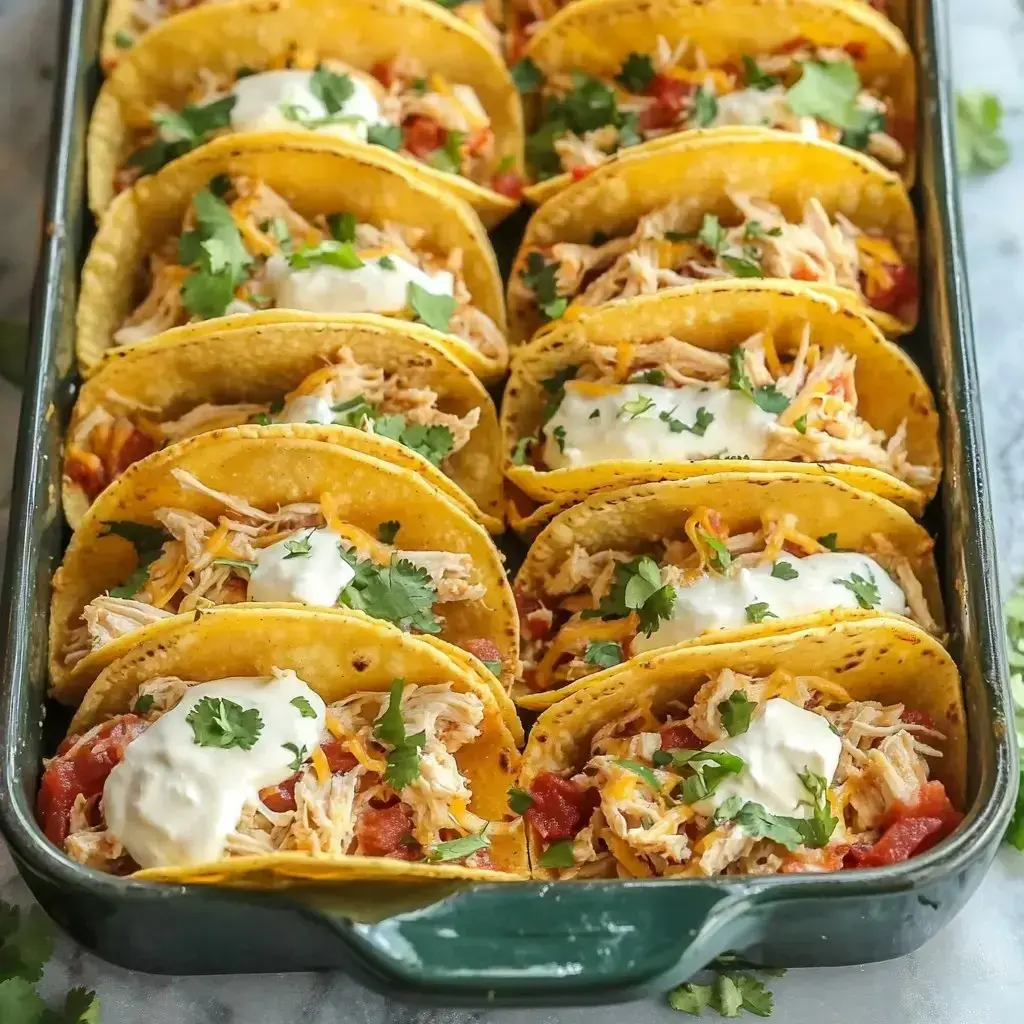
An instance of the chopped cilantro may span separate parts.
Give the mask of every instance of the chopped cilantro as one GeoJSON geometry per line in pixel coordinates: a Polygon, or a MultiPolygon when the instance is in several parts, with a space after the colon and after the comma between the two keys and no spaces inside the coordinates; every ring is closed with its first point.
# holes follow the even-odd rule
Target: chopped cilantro
{"type": "Polygon", "coordinates": [[[389,271],[393,271],[397,269],[394,259],[389,255],[384,255],[379,258],[377,262],[379,267],[389,271]]]}
{"type": "Polygon", "coordinates": [[[635,373],[628,378],[628,383],[644,383],[659,386],[664,384],[666,379],[666,375],[664,371],[656,368],[651,368],[635,373]]]}
{"type": "Polygon", "coordinates": [[[373,433],[393,440],[422,456],[438,468],[454,446],[454,435],[449,427],[441,425],[408,424],[401,414],[387,414],[376,418],[373,423],[373,433]]]}
{"type": "Polygon", "coordinates": [[[697,533],[702,542],[711,549],[712,557],[711,567],[721,573],[725,573],[731,564],[732,556],[724,542],[703,529],[698,529],[697,533]]]}
{"type": "Polygon", "coordinates": [[[126,161],[127,166],[139,168],[143,174],[152,174],[169,162],[185,154],[206,141],[214,133],[231,125],[230,114],[237,100],[232,94],[201,105],[187,104],[179,111],[157,110],[152,116],[152,122],[157,131],[155,140],[150,144],[132,153],[126,161]]]}
{"type": "Polygon", "coordinates": [[[357,222],[355,215],[350,212],[336,212],[328,215],[326,219],[333,239],[340,243],[354,243],[356,234],[357,222]]]}
{"type": "Polygon", "coordinates": [[[390,686],[388,703],[376,720],[372,734],[375,740],[390,746],[384,778],[386,783],[399,792],[420,776],[420,752],[425,744],[426,732],[422,731],[411,736],[407,735],[401,712],[401,702],[405,681],[397,677],[390,686]]]}
{"type": "Polygon", "coordinates": [[[339,425],[361,428],[366,418],[373,419],[377,412],[376,408],[367,401],[364,395],[360,394],[331,406],[331,410],[334,415],[333,422],[339,425]]]}
{"type": "Polygon", "coordinates": [[[579,365],[569,365],[561,368],[550,377],[542,380],[541,384],[547,396],[546,403],[541,415],[541,424],[547,423],[558,409],[564,399],[565,385],[569,380],[574,379],[579,370],[579,365]]]}
{"type": "Polygon", "coordinates": [[[356,571],[356,576],[339,595],[339,604],[365,612],[372,617],[386,620],[405,630],[414,628],[426,633],[437,634],[441,627],[432,610],[437,596],[435,588],[427,571],[403,558],[393,558],[388,566],[380,566],[370,560],[359,560],[350,555],[346,558],[356,571]]]}
{"type": "Polygon", "coordinates": [[[765,277],[763,269],[755,253],[745,251],[745,255],[739,256],[732,254],[723,254],[718,258],[739,278],[754,278],[761,279],[765,277]]]}
{"type": "Polygon", "coordinates": [[[309,86],[310,91],[325,107],[329,115],[335,115],[340,113],[346,103],[352,96],[355,88],[351,76],[344,74],[338,74],[331,71],[323,65],[318,65],[310,77],[309,86]]]}
{"type": "Polygon", "coordinates": [[[764,91],[773,87],[779,83],[778,78],[763,71],[755,58],[745,54],[742,58],[745,82],[748,87],[764,91]]]}
{"type": "Polygon", "coordinates": [[[377,538],[381,543],[389,545],[393,543],[401,526],[400,522],[396,520],[389,520],[379,524],[377,531],[377,538]]]}
{"type": "Polygon", "coordinates": [[[402,148],[403,136],[401,127],[397,125],[374,123],[367,126],[367,142],[372,145],[378,145],[396,153],[402,148]]]}
{"type": "Polygon", "coordinates": [[[114,36],[114,44],[120,49],[129,49],[134,43],[134,37],[129,33],[123,30],[118,30],[114,36]]]}
{"type": "Polygon", "coordinates": [[[541,253],[534,251],[527,256],[527,266],[521,273],[521,278],[526,288],[533,292],[538,306],[544,317],[549,320],[561,317],[568,305],[569,298],[557,295],[556,277],[558,268],[558,263],[547,263],[541,253]]]}
{"type": "Polygon", "coordinates": [[[450,295],[433,293],[415,282],[410,280],[407,291],[407,299],[409,306],[415,315],[416,320],[438,331],[447,332],[456,307],[455,299],[450,295]]]}
{"type": "Polygon", "coordinates": [[[294,540],[285,541],[285,547],[286,553],[283,560],[287,560],[300,557],[308,557],[312,554],[311,543],[312,531],[304,537],[294,540]]]}
{"type": "Polygon", "coordinates": [[[778,616],[770,610],[769,605],[765,602],[755,602],[745,607],[745,612],[748,622],[753,623],[760,623],[766,618],[778,618],[778,616]]]}
{"type": "Polygon", "coordinates": [[[721,717],[722,724],[730,736],[735,736],[747,732],[752,712],[756,705],[748,699],[744,690],[739,689],[733,691],[726,700],[718,703],[717,708],[721,717]]]}
{"type": "Polygon", "coordinates": [[[748,240],[752,240],[763,237],[779,237],[782,233],[781,228],[777,227],[769,229],[765,229],[759,221],[752,220],[745,223],[743,235],[744,239],[748,240]]]}
{"type": "Polygon", "coordinates": [[[429,848],[426,852],[426,860],[433,862],[441,862],[461,860],[482,849],[490,847],[490,839],[482,832],[439,843],[429,848]]]}
{"type": "Polygon", "coordinates": [[[696,236],[697,240],[707,247],[716,257],[722,250],[726,243],[725,237],[726,233],[717,216],[713,214],[704,214],[701,225],[696,236]]]}
{"type": "Polygon", "coordinates": [[[255,745],[263,729],[263,722],[258,710],[254,708],[244,708],[240,704],[226,699],[206,696],[202,698],[193,705],[186,718],[186,723],[192,728],[194,741],[197,745],[227,749],[236,747],[248,751],[255,745]]]}
{"type": "Polygon", "coordinates": [[[444,142],[441,147],[429,154],[427,161],[432,167],[445,173],[456,174],[460,173],[462,154],[461,147],[466,138],[465,133],[450,128],[446,133],[444,142]]]}
{"type": "Polygon", "coordinates": [[[620,415],[624,414],[629,416],[630,420],[635,419],[647,412],[655,406],[654,400],[645,395],[639,395],[637,398],[623,403],[620,408],[620,415]]]}
{"type": "Polygon", "coordinates": [[[704,406],[697,408],[694,424],[688,424],[672,416],[675,409],[670,411],[664,410],[659,413],[659,419],[667,423],[671,433],[690,432],[699,437],[703,437],[707,429],[714,421],[714,416],[704,406]]]}
{"type": "Polygon", "coordinates": [[[513,465],[525,465],[531,446],[539,439],[532,435],[518,439],[514,446],[511,455],[510,460],[513,465]]]}
{"type": "Polygon", "coordinates": [[[611,588],[597,608],[582,612],[582,618],[600,617],[604,619],[623,618],[633,611],[638,612],[641,630],[647,635],[653,633],[661,620],[671,618],[675,602],[675,590],[670,584],[663,584],[659,567],[652,557],[644,555],[617,565],[611,588]]]}
{"type": "Polygon", "coordinates": [[[661,786],[657,777],[652,769],[644,765],[634,761],[626,759],[614,759],[615,764],[639,777],[656,792],[660,792],[661,786]]]}
{"type": "Polygon", "coordinates": [[[816,538],[818,542],[828,549],[834,552],[837,550],[837,533],[833,532],[816,538]]]}
{"type": "Polygon", "coordinates": [[[539,866],[547,868],[571,868],[574,864],[573,839],[565,839],[554,842],[546,848],[539,859],[539,866]]]}
{"type": "Polygon", "coordinates": [[[254,571],[257,567],[256,561],[219,557],[212,560],[212,565],[224,565],[249,572],[254,571]]]}
{"type": "Polygon", "coordinates": [[[600,419],[601,414],[600,409],[596,408],[589,414],[588,419],[592,420],[595,419],[600,419]]]}
{"type": "Polygon", "coordinates": [[[300,770],[308,755],[308,749],[304,746],[300,747],[293,743],[286,743],[282,745],[285,750],[290,751],[293,755],[293,760],[288,766],[290,770],[296,772],[300,770]]]}
{"type": "Polygon", "coordinates": [[[747,394],[763,411],[778,415],[787,408],[790,400],[776,388],[775,384],[754,388],[745,368],[743,348],[737,347],[731,350],[729,355],[730,367],[729,387],[747,394]]]}
{"type": "Polygon", "coordinates": [[[698,802],[710,796],[724,779],[731,775],[739,774],[745,766],[743,759],[738,756],[725,751],[695,750],[671,750],[672,767],[686,769],[692,773],[685,777],[679,790],[679,798],[683,803],[690,804],[698,802]]]}
{"type": "Polygon", "coordinates": [[[834,62],[802,61],[801,77],[786,93],[787,102],[793,114],[819,119],[844,130],[861,131],[874,112],[857,106],[856,100],[861,90],[860,78],[852,63],[844,59],[834,62]]]}
{"type": "Polygon", "coordinates": [[[701,86],[697,90],[693,98],[693,122],[698,127],[707,127],[715,121],[718,113],[718,104],[714,93],[701,86]]]}
{"type": "Polygon", "coordinates": [[[770,575],[775,578],[787,581],[797,578],[799,574],[792,564],[792,563],[780,560],[774,563],[772,570],[770,575]]]}
{"type": "Polygon", "coordinates": [[[104,524],[106,528],[104,535],[110,534],[121,537],[130,542],[135,549],[137,560],[137,566],[121,585],[110,590],[109,595],[116,598],[132,599],[144,585],[148,577],[148,568],[161,555],[163,544],[173,538],[161,528],[128,521],[111,521],[104,524]]]}
{"type": "Polygon", "coordinates": [[[794,421],[793,426],[801,435],[806,434],[807,428],[807,414],[803,414],[794,421]]]}
{"type": "MultiPolygon", "coordinates": [[[[877,607],[880,603],[880,596],[877,584],[873,577],[868,579],[853,571],[848,578],[835,578],[832,583],[845,587],[853,593],[859,606],[863,609],[871,609],[877,607]]],[[[870,569],[867,574],[871,576],[870,569]]]]}
{"type": "Polygon", "coordinates": [[[801,781],[811,797],[812,814],[810,818],[800,819],[802,823],[800,827],[804,844],[811,848],[820,849],[826,846],[838,823],[838,819],[832,815],[828,797],[828,783],[825,778],[808,770],[799,774],[801,781]]]}
{"type": "Polygon", "coordinates": [[[616,79],[624,88],[633,93],[638,94],[644,93],[655,76],[655,71],[651,57],[646,54],[631,52],[623,63],[616,79]]]}
{"type": "Polygon", "coordinates": [[[557,445],[560,452],[565,453],[566,428],[562,425],[556,425],[552,432],[552,435],[557,445]]]}
{"type": "Polygon", "coordinates": [[[318,265],[327,265],[346,270],[355,270],[364,266],[364,261],[358,256],[353,242],[340,242],[332,240],[326,240],[314,246],[305,247],[288,254],[288,262],[293,269],[305,269],[318,265]]]}
{"type": "Polygon", "coordinates": [[[511,811],[517,815],[521,815],[533,805],[534,801],[532,796],[526,791],[517,787],[512,787],[507,791],[508,805],[511,811]]]}
{"type": "Polygon", "coordinates": [[[583,661],[601,668],[608,668],[622,663],[624,659],[622,646],[618,643],[611,641],[592,641],[587,643],[583,657],[583,661]]]}
{"type": "Polygon", "coordinates": [[[132,710],[134,713],[142,715],[147,713],[151,709],[156,699],[150,694],[144,694],[137,697],[132,710]]]}
{"type": "Polygon", "coordinates": [[[512,64],[509,70],[513,81],[520,95],[527,95],[538,91],[544,80],[543,74],[534,62],[528,56],[512,64]]]}
{"type": "Polygon", "coordinates": [[[301,717],[315,719],[317,714],[308,699],[300,695],[292,699],[289,703],[299,711],[301,717]]]}

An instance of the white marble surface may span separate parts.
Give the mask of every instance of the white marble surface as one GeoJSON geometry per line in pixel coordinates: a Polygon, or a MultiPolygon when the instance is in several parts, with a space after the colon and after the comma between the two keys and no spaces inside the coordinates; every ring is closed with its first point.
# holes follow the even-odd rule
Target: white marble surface
{"type": "MultiPolygon", "coordinates": [[[[963,87],[989,89],[1000,95],[1007,109],[1006,131],[1015,155],[1013,165],[995,176],[965,183],[963,195],[970,275],[1004,592],[1024,567],[1024,404],[1020,400],[1024,347],[1024,322],[1020,310],[1024,264],[1024,16],[1014,0],[951,0],[957,81],[963,87]]],[[[1021,1019],[1024,1002],[1024,856],[1005,848],[976,897],[947,930],[916,954],[890,963],[857,968],[794,971],[770,984],[776,995],[775,1020],[785,1024],[848,1024],[853,1020],[890,1024],[991,1024],[1021,1019]]],[[[162,978],[132,974],[83,953],[65,939],[47,971],[42,987],[53,995],[81,983],[99,990],[105,1024],[330,1024],[381,1024],[385,1022],[523,1024],[618,1024],[627,1016],[638,1024],[686,1020],[654,1000],[625,1008],[477,1013],[416,1009],[389,1002],[333,974],[203,978],[162,978]]],[[[56,0],[0,0],[0,315],[23,317],[30,278],[49,113],[47,71],[53,60],[56,0]]],[[[0,503],[5,503],[15,398],[0,386],[0,503]]],[[[30,899],[0,845],[0,898],[24,903],[30,899]]]]}

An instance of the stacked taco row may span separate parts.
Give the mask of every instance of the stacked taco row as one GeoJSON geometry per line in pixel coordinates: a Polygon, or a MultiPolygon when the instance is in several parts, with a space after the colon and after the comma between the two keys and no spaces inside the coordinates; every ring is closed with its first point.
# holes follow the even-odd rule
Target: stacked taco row
{"type": "Polygon", "coordinates": [[[41,828],[72,859],[97,870],[146,880],[253,886],[367,879],[633,878],[839,870],[892,864],[922,852],[957,828],[966,794],[964,714],[929,534],[916,521],[937,490],[942,470],[935,399],[916,365],[893,339],[917,322],[918,238],[906,186],[914,177],[913,59],[899,30],[866,5],[829,0],[577,3],[445,9],[426,0],[228,0],[184,4],[135,0],[110,6],[103,61],[108,74],[90,126],[88,191],[100,225],[82,273],[75,346],[83,381],[65,436],[63,506],[74,533],[53,582],[49,662],[52,695],[76,709],[65,741],[44,765],[37,805],[41,828]],[[504,285],[488,232],[525,198],[536,204],[504,285]]]}

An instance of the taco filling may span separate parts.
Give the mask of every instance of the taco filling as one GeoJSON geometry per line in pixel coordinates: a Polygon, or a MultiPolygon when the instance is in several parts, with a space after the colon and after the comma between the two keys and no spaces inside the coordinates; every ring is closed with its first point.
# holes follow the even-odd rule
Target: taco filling
{"type": "Polygon", "coordinates": [[[396,680],[389,692],[356,692],[330,705],[292,671],[275,669],[272,678],[227,678],[201,684],[164,676],[140,685],[130,711],[65,740],[55,757],[46,763],[38,798],[38,816],[47,837],[80,864],[122,876],[143,868],[187,866],[243,856],[263,856],[288,851],[323,857],[366,856],[491,868],[489,834],[510,827],[482,819],[467,808],[473,799],[470,781],[455,759],[456,753],[479,736],[486,708],[476,693],[455,691],[450,683],[415,686],[396,680]]]}
{"type": "MultiPolygon", "coordinates": [[[[400,521],[379,523],[376,538],[340,517],[335,497],[325,493],[318,502],[287,504],[270,513],[248,504],[244,498],[212,490],[182,469],[169,470],[181,486],[222,502],[224,511],[215,522],[184,509],[160,508],[153,513],[159,527],[130,522],[109,522],[107,530],[133,543],[139,566],[118,586],[88,602],[69,635],[62,659],[69,668],[105,644],[174,614],[245,601],[282,602],[354,608],[408,630],[433,634],[442,633],[445,620],[436,607],[451,602],[480,600],[487,594],[469,555],[445,551],[403,550],[395,543],[401,533],[400,521]]],[[[502,669],[495,644],[481,639],[482,659],[497,673],[502,669]]]]}
{"type": "Polygon", "coordinates": [[[333,59],[318,63],[312,53],[290,52],[267,70],[240,68],[229,78],[205,72],[193,90],[190,101],[177,111],[161,105],[152,110],[124,166],[115,173],[115,192],[128,187],[141,176],[152,174],[172,160],[217,137],[238,132],[305,130],[380,146],[448,174],[457,175],[517,198],[521,191],[519,176],[511,166],[496,166],[495,136],[487,113],[472,86],[448,82],[441,74],[427,71],[422,62],[405,56],[375,66],[367,73],[333,59]]]}
{"type": "Polygon", "coordinates": [[[145,295],[113,336],[116,346],[137,343],[189,322],[274,308],[285,308],[325,314],[378,313],[421,322],[436,330],[456,335],[486,356],[497,358],[505,351],[504,336],[488,315],[474,306],[462,273],[463,253],[457,249],[441,255],[422,248],[422,230],[386,221],[379,226],[358,221],[350,212],[319,214],[308,221],[265,183],[248,178],[213,178],[209,187],[196,195],[185,217],[180,237],[167,239],[150,257],[145,279],[145,295]]]}
{"type": "Polygon", "coordinates": [[[611,79],[603,80],[578,70],[544,77],[527,57],[520,63],[518,78],[529,78],[530,91],[539,92],[540,121],[527,142],[527,158],[535,181],[567,172],[577,180],[622,149],[685,130],[740,125],[777,129],[838,143],[871,154],[891,169],[907,163],[904,148],[891,132],[895,119],[892,101],[864,87],[856,66],[865,54],[857,47],[818,47],[798,38],[768,54],[743,55],[740,61],[712,67],[701,50],[684,40],[674,45],[660,35],[652,53],[631,53],[611,79]]]}
{"type": "Polygon", "coordinates": [[[575,543],[566,559],[544,578],[538,591],[517,586],[517,601],[522,619],[523,682],[534,692],[556,689],[641,654],[719,631],[773,623],[821,612],[870,610],[907,616],[935,635],[940,633],[908,554],[899,551],[883,536],[875,533],[864,551],[840,551],[835,533],[815,538],[800,531],[796,514],[764,514],[761,523],[744,532],[730,534],[715,510],[701,507],[686,518],[680,538],[665,538],[645,554],[611,549],[590,551],[575,543]]]}
{"type": "Polygon", "coordinates": [[[389,373],[379,367],[358,362],[348,347],[338,349],[331,363],[307,376],[293,391],[272,403],[202,404],[171,420],[159,420],[145,407],[111,390],[72,432],[65,462],[65,472],[93,501],[106,486],[133,463],[164,446],[212,430],[246,424],[301,423],[338,424],[392,439],[426,458],[434,465],[447,470],[449,458],[466,445],[481,416],[478,407],[461,416],[439,409],[440,395],[428,387],[411,385],[402,375],[389,373]]]}
{"type": "Polygon", "coordinates": [[[702,876],[827,871],[894,864],[926,850],[955,829],[962,817],[949,800],[942,782],[929,780],[929,759],[943,756],[935,746],[945,738],[923,715],[904,705],[851,700],[840,686],[827,679],[777,671],[766,677],[751,677],[726,669],[706,681],[690,704],[659,718],[643,707],[600,728],[591,739],[589,758],[578,772],[541,772],[528,786],[531,803],[524,816],[544,849],[538,865],[556,871],[559,878],[594,877],[702,876]]]}
{"type": "Polygon", "coordinates": [[[912,463],[907,452],[906,421],[889,437],[858,416],[858,396],[855,379],[856,358],[840,348],[825,349],[810,342],[810,326],[805,326],[797,352],[780,358],[771,335],[761,331],[726,353],[707,350],[670,336],[646,345],[590,346],[588,362],[566,368],[542,382],[547,400],[538,434],[517,441],[511,456],[514,464],[531,464],[541,471],[585,466],[608,461],[681,462],[725,458],[844,464],[875,467],[923,490],[935,484],[935,469],[912,463]]]}
{"type": "Polygon", "coordinates": [[[689,284],[696,280],[747,278],[789,279],[850,289],[875,309],[899,317],[914,310],[918,287],[916,275],[890,239],[861,230],[840,212],[832,220],[816,197],[807,201],[800,223],[791,222],[774,203],[730,190],[726,193],[736,212],[724,223],[714,214],[705,214],[696,233],[687,229],[693,222],[692,205],[679,201],[642,216],[631,235],[609,239],[599,234],[589,244],[564,242],[528,251],[525,264],[509,285],[510,299],[536,311],[535,316],[545,323],[573,310],[689,284]]]}

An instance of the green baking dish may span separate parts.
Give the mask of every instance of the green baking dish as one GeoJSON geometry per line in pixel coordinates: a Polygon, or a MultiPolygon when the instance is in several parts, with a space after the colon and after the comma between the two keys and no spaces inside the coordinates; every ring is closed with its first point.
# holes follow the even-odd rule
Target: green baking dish
{"type": "Polygon", "coordinates": [[[785,966],[839,965],[893,958],[918,947],[955,915],[977,886],[996,851],[1010,814],[1017,771],[995,570],[995,554],[953,167],[952,113],[945,15],[941,5],[917,2],[915,44],[920,66],[922,168],[917,200],[925,247],[926,318],[908,346],[936,385],[945,427],[945,476],[940,502],[933,503],[927,524],[939,540],[954,652],[963,672],[969,721],[970,804],[964,825],[950,841],[902,866],[827,876],[570,884],[374,886],[259,893],[135,883],[95,873],[67,860],[43,838],[31,814],[40,761],[60,733],[59,711],[44,704],[49,581],[67,536],[59,508],[61,435],[74,389],[72,339],[77,273],[90,230],[83,181],[86,116],[97,85],[96,51],[103,6],[86,0],[66,0],[44,234],[32,320],[32,341],[14,488],[2,615],[5,636],[0,704],[0,824],[22,875],[44,908],[84,946],[119,965],[156,973],[222,973],[339,968],[393,997],[460,1005],[543,1005],[611,1002],[635,998],[685,979],[726,948],[741,950],[750,962],[785,966]]]}

